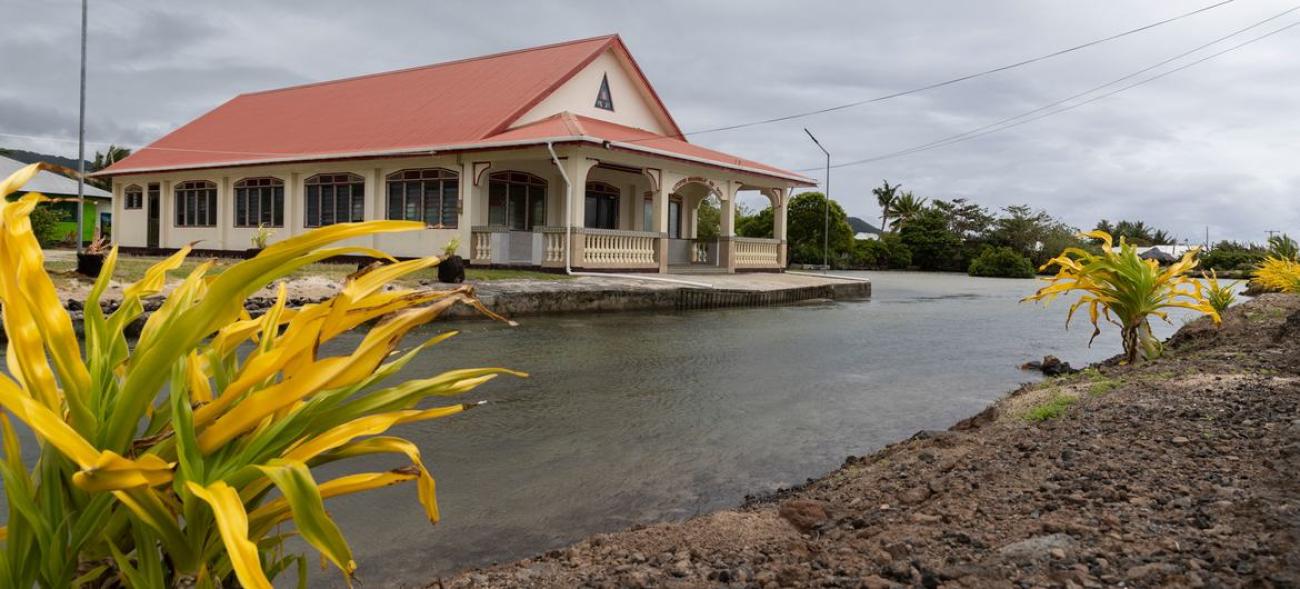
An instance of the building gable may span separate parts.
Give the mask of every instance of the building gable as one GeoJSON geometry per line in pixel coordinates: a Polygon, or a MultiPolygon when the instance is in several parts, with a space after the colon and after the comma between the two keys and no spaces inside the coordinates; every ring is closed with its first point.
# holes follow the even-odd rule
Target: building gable
{"type": "Polygon", "coordinates": [[[649,84],[628,56],[615,43],[525,113],[510,124],[510,128],[517,128],[565,112],[635,128],[643,129],[661,135],[674,135],[680,133],[668,112],[659,101],[649,84]]]}

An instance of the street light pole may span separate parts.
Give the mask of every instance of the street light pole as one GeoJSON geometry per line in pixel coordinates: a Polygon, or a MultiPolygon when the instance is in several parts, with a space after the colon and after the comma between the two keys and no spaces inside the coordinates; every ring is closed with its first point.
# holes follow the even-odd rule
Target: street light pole
{"type": "Polygon", "coordinates": [[[76,250],[79,255],[83,250],[84,203],[85,149],[84,137],[85,133],[86,77],[87,18],[88,0],[82,0],[81,41],[80,88],[79,123],[78,164],[78,201],[76,219],[76,250]]]}
{"type": "Polygon", "coordinates": [[[829,269],[828,259],[829,253],[829,214],[830,194],[829,190],[830,180],[830,169],[831,157],[829,153],[812,133],[807,128],[803,128],[805,132],[825,155],[826,159],[824,194],[824,198],[825,202],[824,206],[823,253],[823,269],[829,269]]]}

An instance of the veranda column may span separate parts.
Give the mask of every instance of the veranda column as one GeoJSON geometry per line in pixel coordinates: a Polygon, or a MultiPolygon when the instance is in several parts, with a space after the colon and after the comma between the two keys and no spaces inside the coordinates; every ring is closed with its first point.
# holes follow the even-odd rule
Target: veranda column
{"type": "Polygon", "coordinates": [[[571,265],[580,268],[583,264],[583,256],[585,241],[583,230],[585,226],[585,190],[588,173],[597,165],[598,161],[571,152],[560,162],[569,181],[569,193],[565,195],[565,206],[569,213],[569,221],[572,227],[570,247],[571,251],[571,265]]]}
{"type": "Polygon", "coordinates": [[[653,231],[659,235],[657,242],[657,253],[660,273],[668,273],[669,269],[668,260],[668,210],[670,182],[674,182],[677,178],[673,178],[667,173],[660,173],[657,182],[652,182],[651,190],[653,205],[653,231]]]}
{"type": "Polygon", "coordinates": [[[472,231],[475,208],[476,203],[473,194],[472,170],[470,164],[461,161],[459,168],[458,183],[458,193],[457,197],[459,206],[457,221],[458,237],[460,245],[456,253],[467,261],[472,259],[473,238],[472,231]]]}
{"type": "Polygon", "coordinates": [[[779,265],[783,270],[788,264],[787,216],[788,203],[791,190],[787,188],[772,189],[771,197],[773,205],[773,237],[779,241],[779,265]]]}
{"type": "Polygon", "coordinates": [[[736,268],[735,218],[736,200],[742,185],[740,181],[728,181],[724,186],[720,215],[720,234],[719,247],[720,263],[730,272],[735,272],[736,268]]]}

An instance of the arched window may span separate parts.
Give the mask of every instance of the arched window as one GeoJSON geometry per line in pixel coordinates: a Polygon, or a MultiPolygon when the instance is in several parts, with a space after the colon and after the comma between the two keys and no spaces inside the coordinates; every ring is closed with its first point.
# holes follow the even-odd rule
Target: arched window
{"type": "Polygon", "coordinates": [[[304,203],[304,227],[319,227],[339,223],[364,220],[364,179],[359,175],[348,173],[328,173],[313,176],[305,180],[304,203]]]}
{"type": "Polygon", "coordinates": [[[421,221],[430,227],[445,228],[457,228],[459,215],[458,180],[455,172],[443,169],[414,169],[398,171],[387,176],[387,219],[421,221]]]}
{"type": "Polygon", "coordinates": [[[607,183],[594,181],[586,183],[585,196],[584,226],[588,228],[617,229],[618,223],[620,192],[618,188],[607,183]]]}
{"type": "Polygon", "coordinates": [[[177,184],[175,188],[175,227],[215,227],[217,222],[217,185],[211,181],[185,181],[177,184]]]}
{"type": "Polygon", "coordinates": [[[143,190],[141,186],[133,184],[125,188],[123,192],[124,198],[124,209],[143,209],[143,190]]]}
{"type": "Polygon", "coordinates": [[[509,227],[510,229],[527,231],[545,223],[546,181],[534,175],[520,172],[500,172],[491,175],[489,181],[489,224],[509,227]]]}
{"type": "Polygon", "coordinates": [[[277,178],[267,177],[241,179],[234,184],[235,208],[234,226],[239,227],[284,227],[284,182],[277,178]]]}

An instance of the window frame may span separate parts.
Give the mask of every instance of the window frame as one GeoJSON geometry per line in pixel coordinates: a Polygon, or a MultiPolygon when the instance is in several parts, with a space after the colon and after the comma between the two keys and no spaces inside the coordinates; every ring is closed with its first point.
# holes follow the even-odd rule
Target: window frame
{"type": "Polygon", "coordinates": [[[463,210],[460,193],[459,174],[451,169],[433,167],[398,170],[385,176],[385,218],[392,220],[411,220],[425,223],[428,229],[457,229],[463,210]],[[436,223],[430,223],[429,208],[431,199],[437,199],[436,223]],[[394,198],[400,199],[398,208],[394,209],[394,198]],[[395,186],[401,187],[397,194],[393,192],[395,186]],[[416,188],[416,193],[411,192],[412,187],[416,188]],[[453,202],[449,203],[449,196],[453,202]]]}
{"type": "Polygon", "coordinates": [[[584,192],[584,228],[617,230],[619,225],[622,192],[618,187],[604,181],[587,181],[584,192]],[[595,219],[586,214],[588,205],[592,199],[596,201],[596,212],[595,219]],[[601,212],[607,213],[607,218],[601,219],[601,212]]]}
{"type": "Polygon", "coordinates": [[[219,221],[218,208],[218,187],[216,182],[209,180],[188,180],[177,183],[173,188],[174,204],[173,226],[179,228],[212,228],[217,226],[219,221]]]}
{"type": "Polygon", "coordinates": [[[284,228],[285,183],[282,179],[271,176],[243,177],[233,184],[233,200],[234,212],[232,223],[235,228],[252,228],[267,227],[284,228]],[[270,191],[270,222],[263,222],[263,208],[266,207],[264,191],[270,191]],[[255,194],[250,191],[255,191],[258,206],[256,211],[251,211],[248,205],[255,194]],[[241,222],[241,207],[245,213],[252,212],[256,215],[249,215],[241,222]],[[279,203],[278,211],[276,206],[277,195],[279,203]],[[275,222],[278,216],[279,222],[275,222]]]}
{"type": "Polygon", "coordinates": [[[127,186],[123,190],[123,206],[124,210],[136,210],[143,209],[144,203],[144,188],[137,184],[132,184],[127,186]]]}
{"type": "Polygon", "coordinates": [[[513,231],[533,231],[536,227],[545,225],[547,202],[549,188],[548,183],[544,178],[531,173],[515,171],[502,171],[490,175],[488,180],[489,196],[488,208],[490,224],[503,225],[513,231]],[[516,229],[513,222],[512,187],[522,188],[524,198],[523,209],[524,220],[521,228],[516,229]],[[506,190],[504,197],[504,220],[500,223],[493,222],[495,191],[493,186],[503,186],[506,190]],[[535,199],[534,189],[540,189],[540,197],[535,199]],[[540,204],[540,209],[536,206],[540,204]]]}
{"type": "Polygon", "coordinates": [[[669,239],[682,239],[684,199],[680,196],[672,195],[669,199],[668,206],[667,231],[669,239]],[[676,214],[673,214],[675,205],[676,210],[676,214]]]}
{"type": "Polygon", "coordinates": [[[313,175],[303,180],[303,228],[318,228],[340,223],[365,221],[364,205],[365,201],[365,177],[351,172],[326,172],[313,175]],[[339,221],[338,190],[341,186],[349,187],[347,212],[348,219],[339,221]],[[330,188],[331,214],[329,223],[324,222],[324,195],[326,187],[330,188]],[[315,200],[316,223],[312,224],[310,216],[312,212],[311,199],[315,200]],[[359,204],[361,213],[356,212],[359,204]],[[314,195],[312,188],[316,188],[314,195]]]}

